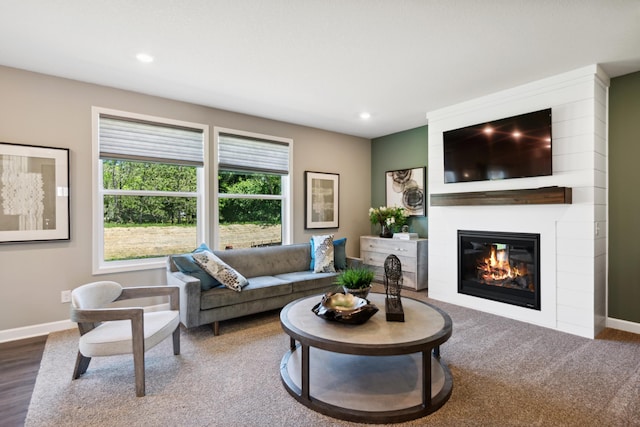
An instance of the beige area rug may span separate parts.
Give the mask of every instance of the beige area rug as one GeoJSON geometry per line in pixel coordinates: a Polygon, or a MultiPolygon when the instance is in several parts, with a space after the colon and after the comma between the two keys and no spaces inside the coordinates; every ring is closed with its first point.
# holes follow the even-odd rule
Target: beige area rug
{"type": "MultiPolygon", "coordinates": [[[[281,329],[277,311],[221,323],[221,336],[214,337],[210,328],[204,327],[182,332],[182,350],[180,356],[173,356],[169,339],[147,353],[147,397],[135,398],[133,364],[130,356],[94,359],[85,375],[78,380],[71,381],[77,347],[77,331],[67,331],[51,334],[46,346],[26,422],[27,426],[350,426],[358,424],[337,420],[317,413],[301,405],[285,391],[279,376],[279,363],[289,344],[289,338],[281,329]]],[[[640,336],[610,331],[597,340],[590,340],[436,301],[429,301],[449,313],[453,321],[453,336],[440,349],[452,372],[454,384],[451,398],[440,410],[424,418],[395,425],[408,426],[613,426],[640,426],[640,336]]],[[[424,294],[405,293],[425,300],[424,294]]]]}

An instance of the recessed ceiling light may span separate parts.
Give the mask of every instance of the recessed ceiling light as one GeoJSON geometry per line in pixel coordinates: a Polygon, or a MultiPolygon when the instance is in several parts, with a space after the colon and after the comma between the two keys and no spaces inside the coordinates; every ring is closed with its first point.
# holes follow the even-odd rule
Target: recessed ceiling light
{"type": "Polygon", "coordinates": [[[154,61],[154,57],[149,54],[145,53],[138,53],[136,56],[137,60],[144,63],[150,63],[154,61]]]}
{"type": "Polygon", "coordinates": [[[361,112],[359,115],[360,118],[364,120],[366,120],[370,118],[371,116],[372,115],[368,112],[361,112]]]}

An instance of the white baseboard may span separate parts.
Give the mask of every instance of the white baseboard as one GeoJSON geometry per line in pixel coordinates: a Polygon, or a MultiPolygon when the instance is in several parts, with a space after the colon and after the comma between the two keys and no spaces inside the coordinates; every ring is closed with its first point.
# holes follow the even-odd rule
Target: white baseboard
{"type": "Polygon", "coordinates": [[[43,335],[47,335],[50,333],[69,329],[76,328],[76,323],[72,322],[69,320],[60,321],[40,324],[0,331],[0,343],[39,336],[43,335]]]}
{"type": "Polygon", "coordinates": [[[617,319],[613,318],[607,318],[606,326],[610,328],[624,331],[633,333],[640,334],[640,323],[636,323],[624,320],[617,319]]]}
{"type": "MultiPolygon", "coordinates": [[[[69,320],[61,320],[63,321],[52,322],[5,330],[0,330],[0,343],[45,335],[50,333],[64,330],[77,328],[76,323],[69,320]]],[[[144,307],[145,311],[154,311],[165,310],[169,308],[169,304],[167,303],[144,307]]]]}

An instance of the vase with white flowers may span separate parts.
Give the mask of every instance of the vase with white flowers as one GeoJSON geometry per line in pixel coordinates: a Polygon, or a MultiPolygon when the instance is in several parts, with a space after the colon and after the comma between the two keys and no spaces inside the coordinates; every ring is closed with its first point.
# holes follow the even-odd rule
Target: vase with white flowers
{"type": "Polygon", "coordinates": [[[390,207],[382,206],[378,208],[371,207],[369,210],[369,216],[371,224],[380,224],[381,228],[380,237],[389,238],[393,236],[393,232],[400,229],[404,225],[406,224],[408,215],[406,210],[402,207],[394,206],[390,207]]]}

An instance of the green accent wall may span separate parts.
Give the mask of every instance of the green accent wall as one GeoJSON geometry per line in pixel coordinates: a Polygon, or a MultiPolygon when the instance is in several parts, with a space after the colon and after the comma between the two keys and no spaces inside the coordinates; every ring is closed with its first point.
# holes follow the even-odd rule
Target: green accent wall
{"type": "MultiPolygon", "coordinates": [[[[385,173],[389,171],[428,166],[428,126],[424,126],[372,139],[371,162],[371,199],[372,207],[377,207],[385,205],[385,173]]],[[[410,232],[416,232],[421,237],[428,238],[428,210],[425,217],[410,217],[409,222],[410,232]]],[[[379,233],[378,227],[372,225],[372,234],[379,233]]],[[[425,181],[427,180],[428,171],[426,168],[425,181]]],[[[426,191],[429,187],[425,186],[425,197],[427,197],[426,191]]]]}
{"type": "Polygon", "coordinates": [[[640,170],[638,163],[640,156],[640,72],[611,79],[609,98],[609,202],[608,295],[608,317],[639,323],[640,319],[640,189],[640,170]]]}

